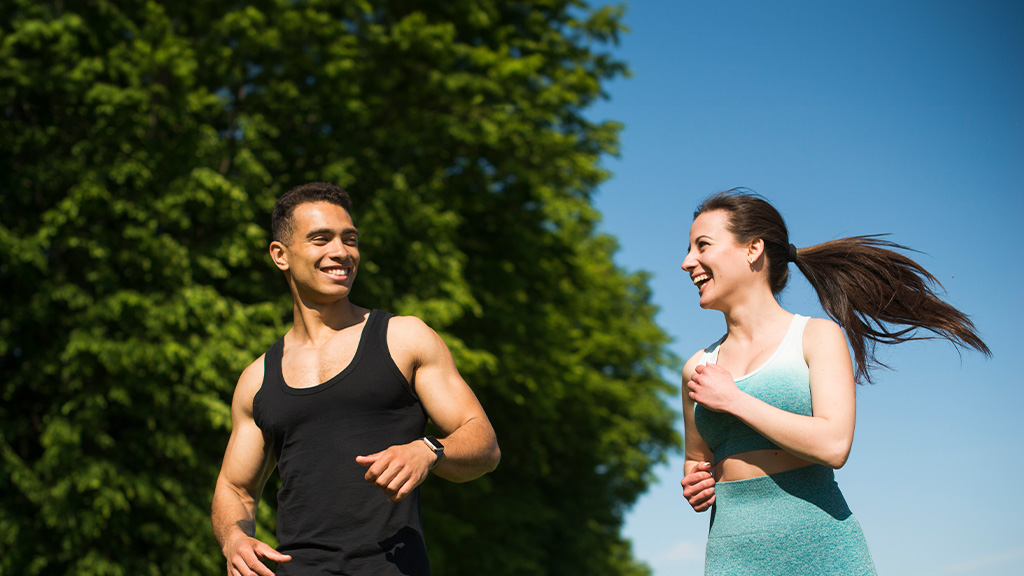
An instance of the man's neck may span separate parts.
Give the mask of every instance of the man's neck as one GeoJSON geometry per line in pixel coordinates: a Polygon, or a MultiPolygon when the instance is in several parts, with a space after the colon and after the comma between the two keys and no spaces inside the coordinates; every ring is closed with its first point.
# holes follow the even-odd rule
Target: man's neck
{"type": "Polygon", "coordinates": [[[327,304],[304,302],[295,297],[294,302],[294,325],[291,331],[295,337],[302,341],[306,341],[316,345],[325,341],[341,330],[362,322],[368,310],[352,303],[346,298],[327,304]]]}

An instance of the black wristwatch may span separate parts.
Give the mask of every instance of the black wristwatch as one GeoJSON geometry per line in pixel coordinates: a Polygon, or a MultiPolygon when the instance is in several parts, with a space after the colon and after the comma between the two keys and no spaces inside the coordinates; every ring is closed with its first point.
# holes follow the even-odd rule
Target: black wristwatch
{"type": "Polygon", "coordinates": [[[435,437],[431,436],[427,436],[420,439],[424,442],[434,451],[436,458],[430,469],[433,469],[444,457],[444,445],[435,437]]]}

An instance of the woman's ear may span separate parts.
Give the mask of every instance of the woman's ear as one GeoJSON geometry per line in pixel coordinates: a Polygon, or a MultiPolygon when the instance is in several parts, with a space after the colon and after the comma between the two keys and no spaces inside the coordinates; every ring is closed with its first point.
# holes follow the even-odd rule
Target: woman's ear
{"type": "Polygon", "coordinates": [[[758,238],[750,242],[747,251],[747,255],[748,263],[752,265],[764,254],[764,243],[763,239],[758,238]]]}

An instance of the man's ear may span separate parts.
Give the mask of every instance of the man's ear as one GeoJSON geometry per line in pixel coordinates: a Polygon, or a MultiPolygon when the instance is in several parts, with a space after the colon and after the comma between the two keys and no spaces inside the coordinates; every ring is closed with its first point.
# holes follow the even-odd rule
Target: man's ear
{"type": "Polygon", "coordinates": [[[750,242],[747,252],[748,252],[747,257],[749,263],[752,264],[758,260],[764,254],[764,241],[760,237],[750,242]]]}
{"type": "Polygon", "coordinates": [[[289,255],[288,248],[282,243],[278,241],[272,241],[269,247],[269,252],[271,257],[275,264],[280,270],[285,271],[289,270],[289,255]]]}

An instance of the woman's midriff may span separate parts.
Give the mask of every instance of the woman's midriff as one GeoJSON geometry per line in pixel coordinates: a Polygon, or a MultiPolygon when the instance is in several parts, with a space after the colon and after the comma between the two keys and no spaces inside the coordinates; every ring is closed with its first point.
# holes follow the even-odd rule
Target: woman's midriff
{"type": "Polygon", "coordinates": [[[777,449],[767,449],[739,453],[726,457],[715,465],[713,469],[713,476],[716,482],[721,482],[741,480],[779,473],[810,465],[812,462],[803,459],[783,450],[777,449]]]}

